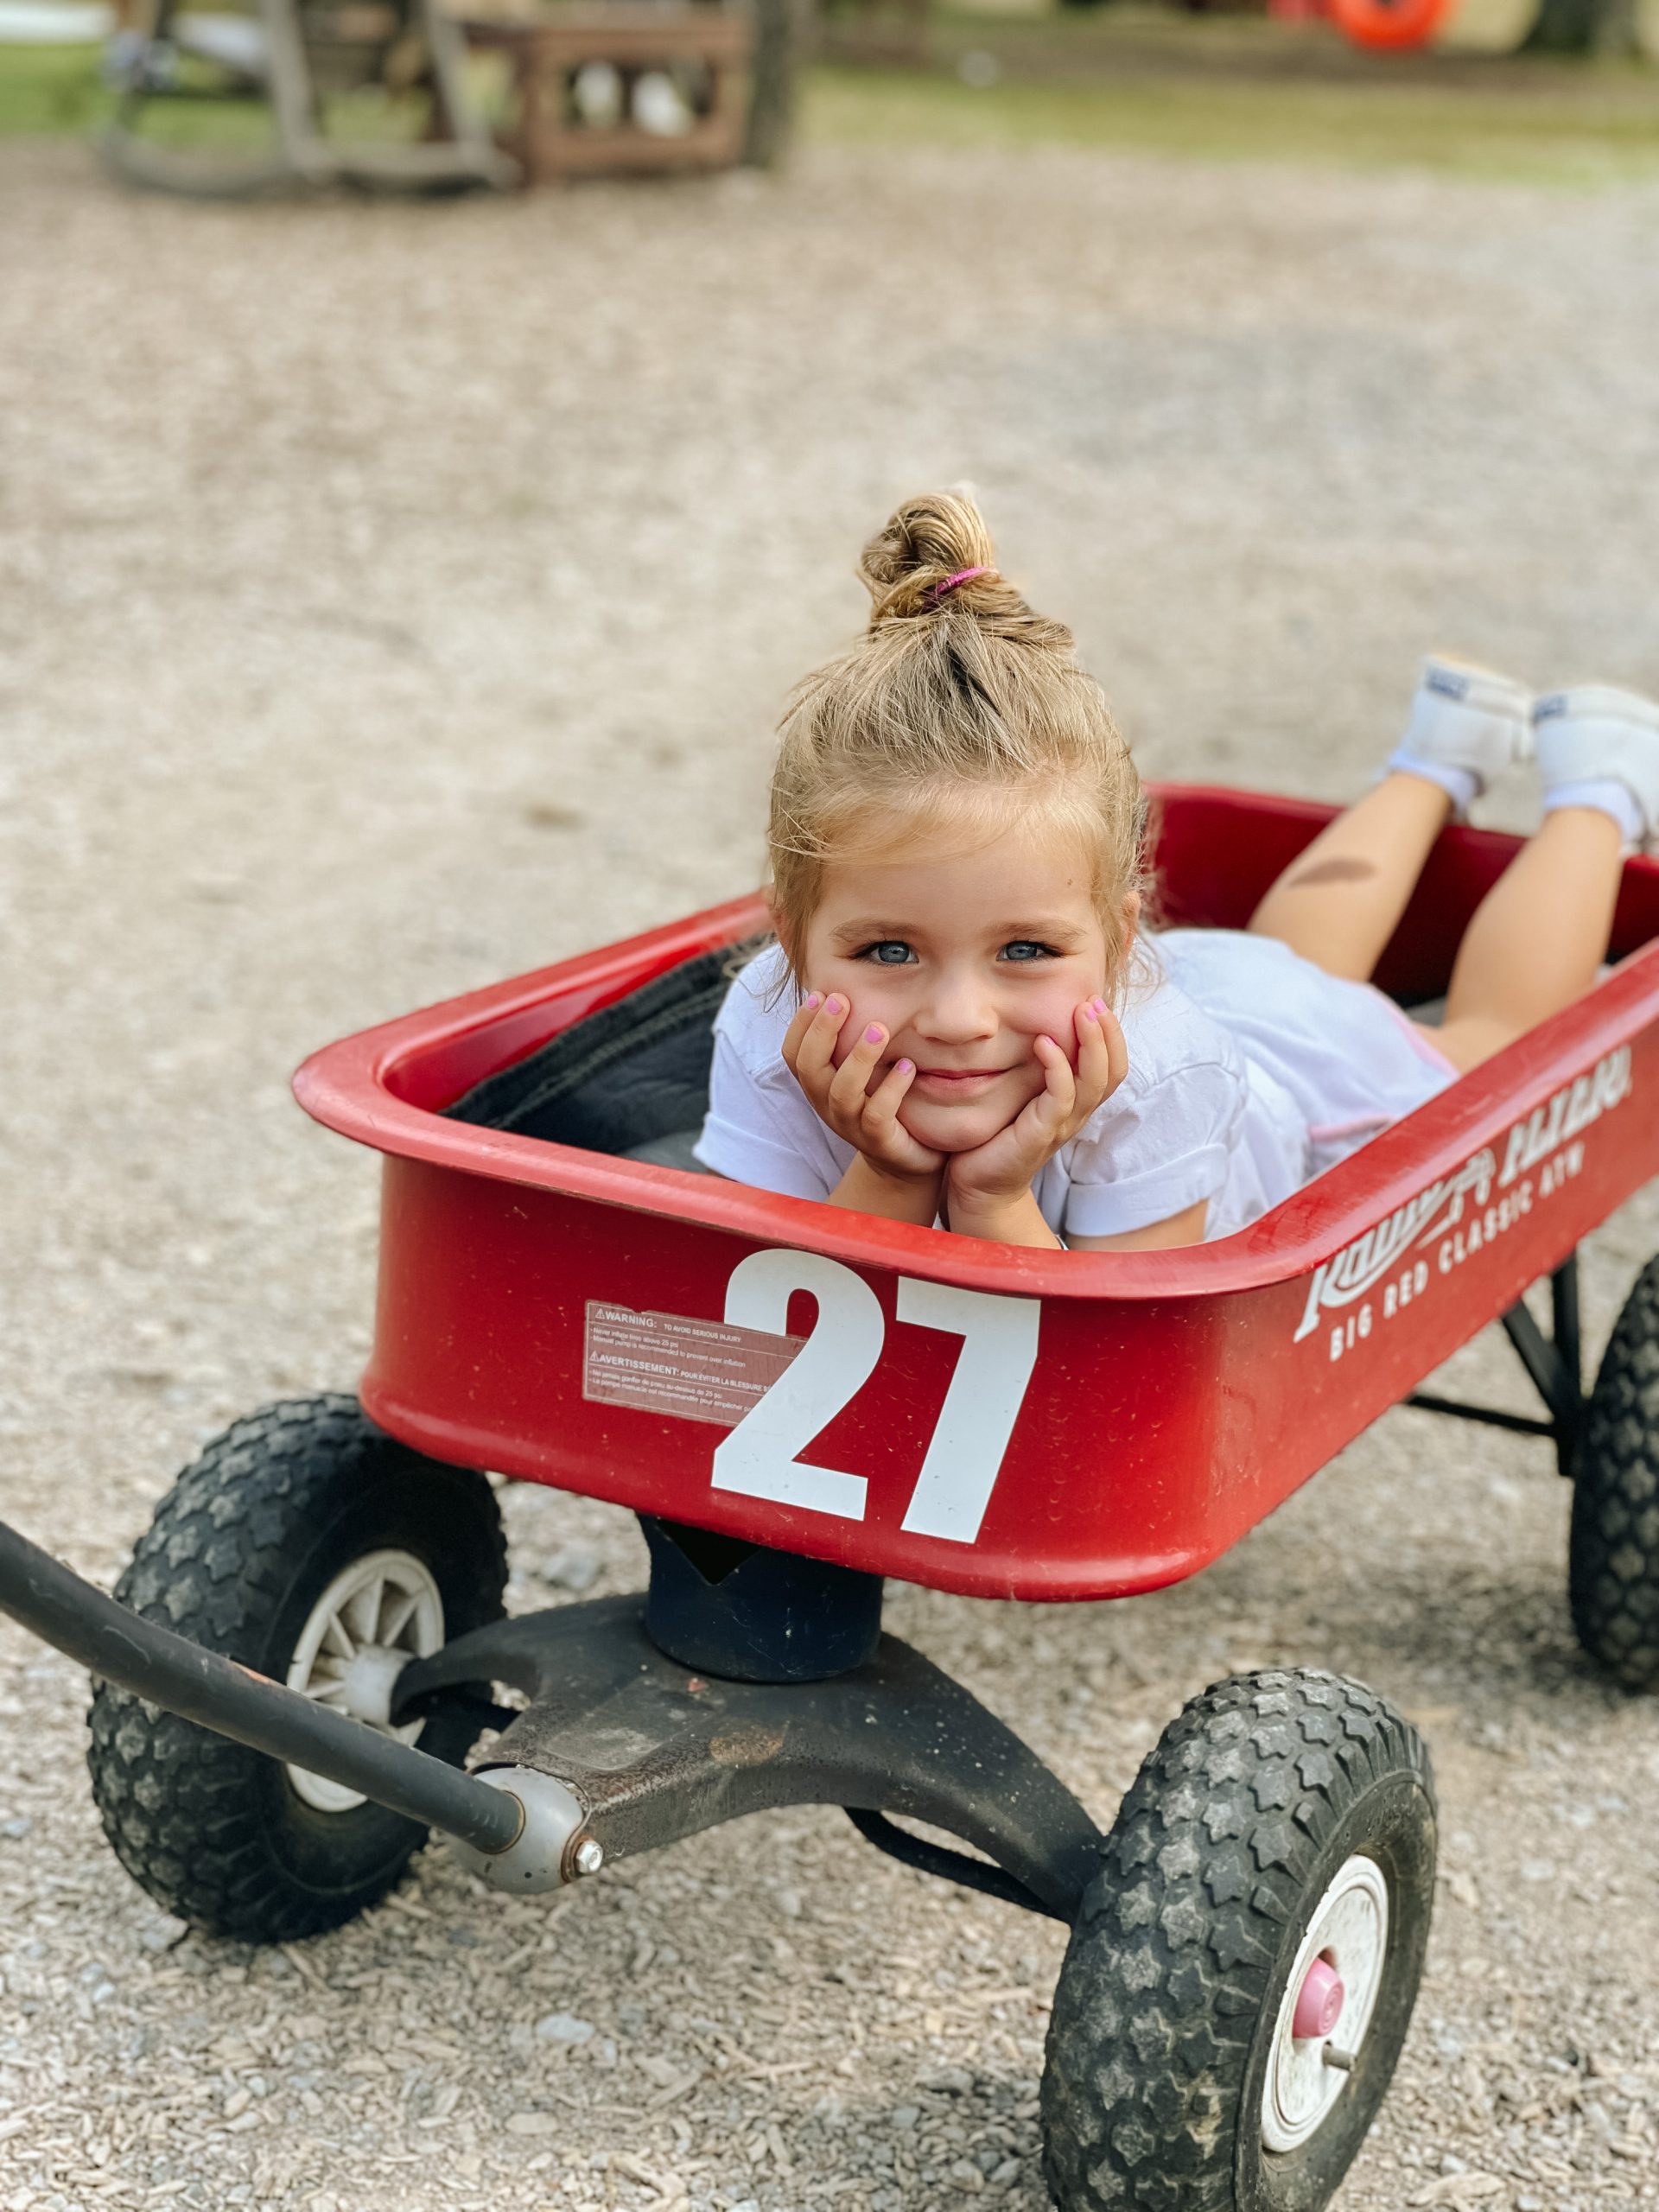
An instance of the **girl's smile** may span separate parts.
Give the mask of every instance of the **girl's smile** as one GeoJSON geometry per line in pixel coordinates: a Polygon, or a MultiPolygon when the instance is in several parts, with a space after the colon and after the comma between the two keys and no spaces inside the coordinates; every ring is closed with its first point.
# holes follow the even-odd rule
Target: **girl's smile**
{"type": "Polygon", "coordinates": [[[1074,1009],[1109,985],[1107,943],[1081,846],[1051,825],[1021,820],[988,842],[829,863],[798,969],[810,990],[839,994],[852,1007],[835,1052],[838,1065],[872,1025],[882,1030],[881,1071],[906,1058],[918,1071],[898,1118],[918,1143],[947,1154],[975,1149],[1010,1122],[1046,1083],[1033,1041],[1047,1034],[1075,1058],[1074,1009]]]}

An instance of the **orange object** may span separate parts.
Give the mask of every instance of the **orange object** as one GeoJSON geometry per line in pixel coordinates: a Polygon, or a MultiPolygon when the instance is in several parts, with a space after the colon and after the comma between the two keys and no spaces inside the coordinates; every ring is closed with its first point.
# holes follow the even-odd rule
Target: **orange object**
{"type": "Polygon", "coordinates": [[[1403,49],[1427,43],[1450,12],[1455,0],[1327,0],[1329,16],[1350,40],[1373,49],[1403,49]]]}

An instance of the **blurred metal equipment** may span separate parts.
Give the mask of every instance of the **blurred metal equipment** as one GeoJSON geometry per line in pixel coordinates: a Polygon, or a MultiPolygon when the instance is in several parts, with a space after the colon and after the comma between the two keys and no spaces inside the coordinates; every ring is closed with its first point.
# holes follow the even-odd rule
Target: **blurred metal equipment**
{"type": "Polygon", "coordinates": [[[256,0],[251,12],[198,9],[181,0],[156,0],[148,27],[126,30],[111,45],[110,66],[118,90],[115,115],[100,143],[108,165],[130,183],[206,198],[242,198],[297,185],[359,184],[420,191],[509,185],[518,181],[517,163],[498,148],[465,83],[465,43],[459,25],[437,0],[256,0]],[[425,96],[422,134],[398,136],[394,105],[403,94],[425,96]],[[327,128],[327,104],[345,98],[352,126],[337,132],[327,128]]]}

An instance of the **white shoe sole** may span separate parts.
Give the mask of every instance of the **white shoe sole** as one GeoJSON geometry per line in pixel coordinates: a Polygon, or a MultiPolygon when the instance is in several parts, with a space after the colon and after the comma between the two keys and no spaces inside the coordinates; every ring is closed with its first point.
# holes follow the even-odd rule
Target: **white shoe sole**
{"type": "Polygon", "coordinates": [[[1483,785],[1510,766],[1531,758],[1533,696],[1525,687],[1493,671],[1437,655],[1425,660],[1401,751],[1416,760],[1468,772],[1483,785]]]}
{"type": "Polygon", "coordinates": [[[1659,705],[1638,695],[1606,686],[1586,685],[1541,696],[1532,710],[1537,763],[1546,792],[1563,785],[1602,780],[1618,781],[1630,791],[1642,813],[1646,830],[1642,849],[1651,853],[1659,839],[1659,705]]]}

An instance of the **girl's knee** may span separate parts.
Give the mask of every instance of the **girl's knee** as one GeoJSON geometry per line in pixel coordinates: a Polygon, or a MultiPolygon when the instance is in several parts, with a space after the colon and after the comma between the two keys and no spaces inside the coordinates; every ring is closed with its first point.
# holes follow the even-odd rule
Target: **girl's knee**
{"type": "Polygon", "coordinates": [[[1521,1025],[1499,1016],[1472,1014],[1456,1017],[1436,1027],[1418,1025],[1426,1039],[1462,1073],[1468,1073],[1523,1033],[1521,1025]]]}

